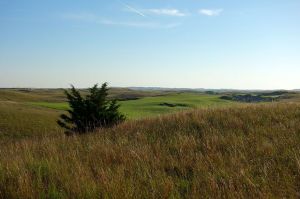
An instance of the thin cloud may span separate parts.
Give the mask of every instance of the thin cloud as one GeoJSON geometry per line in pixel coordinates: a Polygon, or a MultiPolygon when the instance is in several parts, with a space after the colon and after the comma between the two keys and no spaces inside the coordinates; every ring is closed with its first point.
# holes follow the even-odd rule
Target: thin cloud
{"type": "Polygon", "coordinates": [[[169,23],[165,24],[152,22],[130,22],[132,21],[126,22],[115,21],[107,20],[101,20],[97,23],[103,24],[101,25],[118,26],[131,27],[142,28],[159,29],[169,29],[177,27],[181,25],[180,23],[169,23]]]}
{"type": "Polygon", "coordinates": [[[70,13],[61,15],[62,20],[76,21],[77,22],[91,23],[104,25],[109,26],[116,26],[131,27],[140,28],[159,29],[169,29],[177,27],[181,25],[180,23],[165,23],[155,22],[125,21],[116,21],[104,19],[95,15],[91,13],[70,13]]]}
{"type": "Polygon", "coordinates": [[[146,17],[146,15],[140,11],[126,4],[125,3],[125,7],[126,7],[133,12],[143,17],[146,17]]]}
{"type": "Polygon", "coordinates": [[[103,24],[101,25],[117,26],[121,26],[138,27],[145,27],[147,28],[156,26],[156,24],[154,23],[150,23],[134,22],[120,22],[109,20],[101,20],[97,23],[103,24]]]}
{"type": "Polygon", "coordinates": [[[129,11],[137,14],[143,17],[146,17],[146,15],[141,11],[133,7],[128,4],[121,1],[118,1],[125,6],[129,11]]]}
{"type": "Polygon", "coordinates": [[[182,12],[177,9],[148,9],[146,10],[145,11],[145,12],[157,15],[173,16],[182,17],[187,16],[187,13],[182,12]]]}
{"type": "Polygon", "coordinates": [[[223,9],[200,9],[199,11],[199,15],[200,14],[208,16],[219,16],[223,11],[223,9]]]}

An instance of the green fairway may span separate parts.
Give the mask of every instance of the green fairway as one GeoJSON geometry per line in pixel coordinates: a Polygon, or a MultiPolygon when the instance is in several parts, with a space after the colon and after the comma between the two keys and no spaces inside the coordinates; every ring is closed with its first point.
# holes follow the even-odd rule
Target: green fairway
{"type": "MultiPolygon", "coordinates": [[[[228,101],[220,99],[218,95],[211,95],[192,93],[178,93],[176,94],[172,94],[163,96],[151,97],[146,97],[141,99],[135,100],[123,101],[119,102],[121,106],[121,112],[125,114],[129,119],[135,119],[147,117],[150,117],[182,110],[200,107],[213,107],[231,105],[235,103],[228,101]],[[169,105],[175,105],[173,106],[167,106],[169,105]]],[[[69,108],[67,103],[63,102],[59,103],[51,102],[31,102],[28,104],[36,106],[43,107],[60,110],[66,110],[69,108]]]]}

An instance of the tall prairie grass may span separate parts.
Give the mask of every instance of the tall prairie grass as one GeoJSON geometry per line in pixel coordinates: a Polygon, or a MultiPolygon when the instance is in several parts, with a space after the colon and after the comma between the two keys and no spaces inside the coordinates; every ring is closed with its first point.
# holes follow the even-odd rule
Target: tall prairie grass
{"type": "Polygon", "coordinates": [[[129,121],[111,129],[100,129],[96,133],[75,137],[56,136],[40,138],[26,138],[16,141],[8,141],[0,146],[0,198],[7,198],[247,198],[300,198],[300,104],[274,104],[267,105],[244,106],[231,108],[204,109],[179,113],[157,118],[134,121],[129,121]]]}

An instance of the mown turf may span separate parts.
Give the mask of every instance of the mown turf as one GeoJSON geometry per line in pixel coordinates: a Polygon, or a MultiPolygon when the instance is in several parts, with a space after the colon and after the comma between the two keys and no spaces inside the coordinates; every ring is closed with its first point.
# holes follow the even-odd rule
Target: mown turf
{"type": "Polygon", "coordinates": [[[271,104],[269,105],[255,105],[230,108],[206,109],[195,110],[151,119],[128,121],[121,125],[111,129],[104,129],[92,134],[75,137],[66,137],[62,134],[58,137],[52,137],[24,139],[19,141],[10,141],[0,146],[0,198],[7,198],[300,198],[300,104],[271,104]]]}

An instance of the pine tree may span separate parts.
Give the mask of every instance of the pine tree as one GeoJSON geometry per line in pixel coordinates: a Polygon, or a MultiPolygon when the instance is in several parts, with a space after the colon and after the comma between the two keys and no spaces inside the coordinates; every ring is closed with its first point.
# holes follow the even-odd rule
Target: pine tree
{"type": "Polygon", "coordinates": [[[121,122],[125,120],[125,116],[120,113],[119,110],[120,105],[118,104],[116,100],[108,100],[108,92],[107,83],[103,83],[100,89],[97,84],[87,90],[90,92],[84,98],[76,88],[72,85],[70,91],[64,90],[67,97],[70,108],[68,111],[69,114],[62,114],[57,122],[63,128],[67,129],[66,133],[69,134],[74,133],[78,133],[80,134],[90,132],[97,128],[101,128],[110,127],[121,122]]]}

